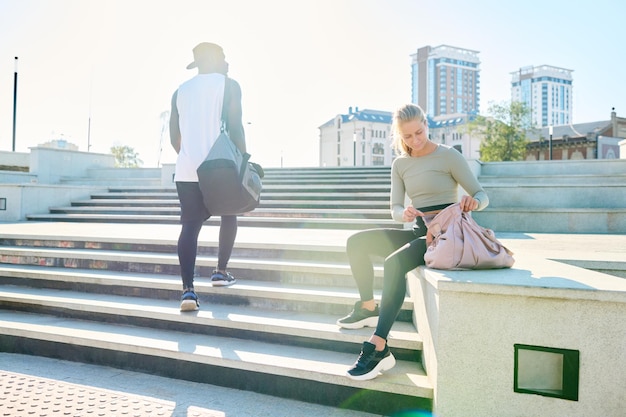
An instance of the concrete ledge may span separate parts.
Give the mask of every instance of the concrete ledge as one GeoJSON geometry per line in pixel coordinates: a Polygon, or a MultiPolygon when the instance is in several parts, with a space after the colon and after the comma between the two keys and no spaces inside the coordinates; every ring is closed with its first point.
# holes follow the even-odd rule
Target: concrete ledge
{"type": "Polygon", "coordinates": [[[175,164],[170,163],[168,164],[163,164],[161,168],[161,185],[164,186],[174,186],[175,184],[174,180],[175,168],[175,164]]]}
{"type": "Polygon", "coordinates": [[[473,213],[474,219],[480,224],[499,232],[519,232],[554,233],[621,234],[626,233],[626,208],[534,208],[525,206],[521,208],[499,208],[489,207],[483,211],[473,213]]]}
{"type": "Polygon", "coordinates": [[[626,364],[623,359],[626,330],[626,280],[542,257],[530,252],[517,254],[514,269],[482,271],[439,271],[421,267],[409,274],[410,291],[415,305],[415,321],[423,341],[424,365],[434,387],[434,410],[439,417],[467,416],[467,404],[472,404],[473,415],[518,416],[521,409],[527,415],[553,415],[582,416],[597,415],[616,416],[623,412],[623,387],[626,383],[626,364]],[[514,347],[515,343],[580,351],[579,398],[575,401],[514,392],[514,347]]]}
{"type": "Polygon", "coordinates": [[[554,160],[532,161],[498,162],[494,162],[484,163],[481,171],[481,175],[491,175],[495,176],[502,175],[515,175],[524,176],[528,174],[545,176],[560,175],[566,173],[612,175],[623,175],[626,163],[623,159],[602,159],[600,160],[554,160]]]}
{"type": "Polygon", "coordinates": [[[0,171],[0,184],[16,184],[33,183],[37,183],[38,179],[36,175],[27,172],[11,171],[0,171]]]}
{"type": "Polygon", "coordinates": [[[30,160],[30,153],[18,152],[0,151],[0,161],[2,161],[1,165],[18,167],[28,169],[30,160]]]}
{"type": "Polygon", "coordinates": [[[94,153],[63,150],[51,148],[37,147],[31,148],[30,168],[30,172],[37,175],[39,183],[58,183],[62,177],[82,177],[87,175],[87,170],[93,168],[113,168],[115,164],[115,157],[111,154],[100,154],[94,153]]]}
{"type": "Polygon", "coordinates": [[[68,204],[71,200],[87,198],[91,192],[95,191],[102,192],[105,188],[99,188],[80,186],[68,186],[49,184],[0,184],[0,198],[4,198],[5,209],[0,211],[0,222],[12,222],[25,220],[27,215],[48,213],[51,206],[68,204]]]}

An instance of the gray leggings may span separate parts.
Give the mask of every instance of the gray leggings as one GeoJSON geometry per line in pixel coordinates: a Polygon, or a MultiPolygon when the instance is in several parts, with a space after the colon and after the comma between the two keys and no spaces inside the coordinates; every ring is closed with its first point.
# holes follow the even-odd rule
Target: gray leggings
{"type": "Polygon", "coordinates": [[[406,273],[420,265],[424,265],[424,255],[426,250],[425,227],[422,223],[420,228],[412,229],[372,229],[358,232],[348,238],[347,243],[347,252],[353,276],[357,284],[361,300],[365,301],[373,299],[373,292],[374,272],[372,256],[384,257],[384,276],[382,297],[378,324],[374,334],[386,340],[390,330],[399,313],[406,294],[406,273]]]}

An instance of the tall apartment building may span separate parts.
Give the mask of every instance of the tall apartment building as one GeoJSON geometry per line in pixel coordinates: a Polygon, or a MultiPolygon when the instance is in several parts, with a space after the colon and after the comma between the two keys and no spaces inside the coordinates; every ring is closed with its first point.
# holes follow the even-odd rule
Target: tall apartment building
{"type": "Polygon", "coordinates": [[[531,112],[533,127],[541,127],[572,124],[572,70],[547,65],[523,67],[512,73],[511,90],[511,100],[526,103],[531,112]]]}
{"type": "Polygon", "coordinates": [[[426,46],[418,49],[416,53],[411,55],[412,61],[412,102],[417,104],[424,109],[429,116],[433,117],[445,115],[478,113],[479,109],[480,62],[477,51],[463,49],[447,45],[441,45],[436,47],[426,46]]]}

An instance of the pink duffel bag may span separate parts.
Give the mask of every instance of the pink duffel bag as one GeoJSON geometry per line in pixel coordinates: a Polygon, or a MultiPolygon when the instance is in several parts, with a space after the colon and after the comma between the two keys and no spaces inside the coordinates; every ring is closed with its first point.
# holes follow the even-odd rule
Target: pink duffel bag
{"type": "Polygon", "coordinates": [[[493,231],[476,224],[470,213],[462,211],[458,203],[450,206],[438,213],[428,225],[428,229],[434,238],[424,255],[425,265],[430,268],[447,270],[454,269],[485,269],[508,268],[514,264],[513,253],[497,240],[493,231]]]}

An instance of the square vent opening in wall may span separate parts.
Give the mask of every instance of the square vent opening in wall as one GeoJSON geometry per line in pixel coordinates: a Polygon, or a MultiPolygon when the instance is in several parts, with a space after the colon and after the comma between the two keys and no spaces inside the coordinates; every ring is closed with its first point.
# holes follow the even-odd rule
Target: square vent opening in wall
{"type": "Polygon", "coordinates": [[[520,393],[534,394],[576,401],[578,400],[579,372],[579,351],[575,350],[536,346],[520,344],[515,344],[514,385],[514,391],[520,393]]]}

